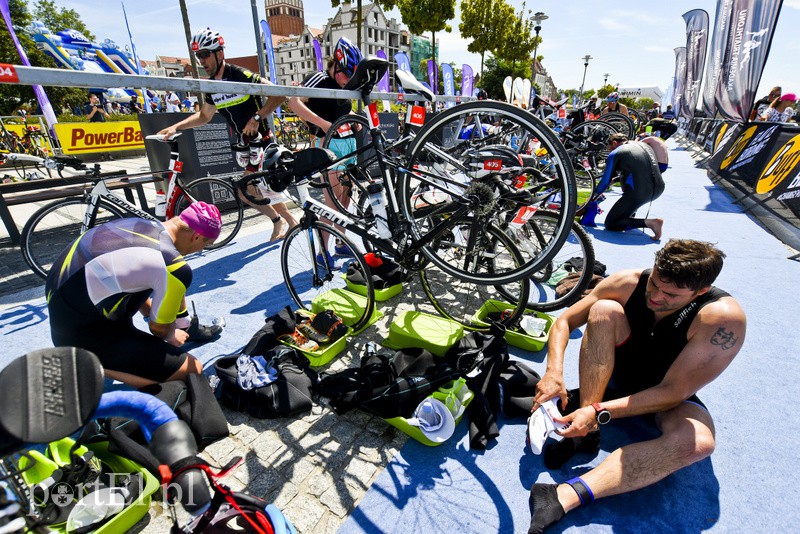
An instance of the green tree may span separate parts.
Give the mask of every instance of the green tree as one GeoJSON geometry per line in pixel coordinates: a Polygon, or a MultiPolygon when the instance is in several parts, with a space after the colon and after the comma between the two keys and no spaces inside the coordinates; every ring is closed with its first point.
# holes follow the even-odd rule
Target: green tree
{"type": "MultiPolygon", "coordinates": [[[[27,28],[34,19],[25,0],[9,0],[9,6],[15,32],[31,64],[38,67],[57,68],[56,62],[37,49],[33,40],[27,33],[27,28]]],[[[0,115],[12,115],[17,109],[24,108],[33,112],[37,112],[37,102],[31,86],[25,85],[0,84],[0,115]]],[[[63,109],[69,110],[86,102],[86,90],[68,87],[45,87],[45,91],[57,115],[63,109]]],[[[77,25],[72,17],[76,15],[73,10],[57,10],[53,7],[53,15],[49,20],[52,25],[49,29],[54,32],[70,28],[78,29],[85,26],[81,23],[77,25]],[[61,11],[67,11],[67,16],[62,20],[58,16],[61,11]]],[[[0,34],[0,61],[18,65],[22,63],[8,32],[3,30],[0,34]]]]}
{"type": "Polygon", "coordinates": [[[408,27],[412,34],[420,35],[430,30],[432,36],[432,49],[435,55],[436,45],[435,34],[439,31],[451,32],[451,27],[446,23],[455,17],[455,0],[398,0],[394,3],[399,8],[402,20],[408,27]]]}
{"type": "Polygon", "coordinates": [[[516,64],[517,62],[530,63],[533,51],[541,40],[541,37],[535,36],[533,29],[532,10],[526,10],[526,5],[524,1],[520,10],[515,17],[508,18],[506,23],[497,22],[504,25],[501,39],[497,46],[492,52],[496,57],[516,64]]]}
{"type": "Polygon", "coordinates": [[[616,91],[616,87],[612,85],[608,84],[602,87],[597,91],[598,97],[603,98],[605,98],[609,94],[615,91],[616,91]]]}
{"type": "Polygon", "coordinates": [[[91,33],[81,19],[79,14],[73,9],[69,9],[64,7],[57,7],[54,0],[37,0],[34,6],[33,15],[35,19],[40,21],[54,33],[65,30],[70,29],[78,31],[91,41],[95,41],[95,35],[91,33]]]}
{"type": "Polygon", "coordinates": [[[467,48],[468,51],[480,54],[481,58],[481,64],[480,71],[483,72],[485,56],[486,52],[499,49],[504,45],[505,33],[508,29],[508,23],[514,16],[513,8],[503,0],[461,0],[461,22],[458,27],[463,38],[472,39],[467,48]]]}
{"type": "Polygon", "coordinates": [[[635,102],[635,108],[640,110],[647,111],[651,110],[653,105],[655,101],[648,97],[638,98],[635,102]]]}
{"type": "Polygon", "coordinates": [[[530,77],[531,73],[530,66],[522,63],[516,64],[512,62],[499,59],[495,57],[490,57],[486,62],[486,69],[481,78],[479,87],[485,90],[490,98],[505,101],[505,94],[502,87],[504,79],[509,75],[513,78],[520,77],[524,79],[530,77]]]}

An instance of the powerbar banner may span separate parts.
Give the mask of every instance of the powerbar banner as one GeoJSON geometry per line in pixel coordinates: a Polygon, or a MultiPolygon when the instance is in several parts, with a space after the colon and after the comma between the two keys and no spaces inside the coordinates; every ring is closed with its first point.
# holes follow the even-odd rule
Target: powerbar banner
{"type": "Polygon", "coordinates": [[[716,110],[715,96],[717,86],[721,73],[727,39],[729,21],[733,0],[718,0],[714,24],[714,30],[709,53],[708,66],[706,70],[703,86],[703,97],[702,108],[707,117],[714,117],[716,110]]]}
{"type": "Polygon", "coordinates": [[[135,121],[121,121],[119,122],[91,123],[58,123],[54,125],[55,132],[65,154],[74,155],[113,151],[144,149],[143,138],[139,123],[135,121]]]}
{"type": "Polygon", "coordinates": [[[686,73],[686,47],[678,47],[674,49],[676,59],[673,89],[672,102],[673,109],[678,116],[682,108],[683,94],[683,90],[686,73]]]}
{"type": "Polygon", "coordinates": [[[686,77],[684,86],[681,116],[688,118],[693,118],[700,93],[700,85],[705,65],[709,23],[709,17],[707,11],[700,9],[695,9],[685,13],[683,17],[686,23],[686,77]]]}
{"type": "Polygon", "coordinates": [[[739,122],[746,122],[755,99],[755,95],[768,54],[781,6],[782,0],[733,0],[726,39],[725,53],[723,58],[721,74],[716,89],[715,102],[719,113],[725,118],[739,122]]]}

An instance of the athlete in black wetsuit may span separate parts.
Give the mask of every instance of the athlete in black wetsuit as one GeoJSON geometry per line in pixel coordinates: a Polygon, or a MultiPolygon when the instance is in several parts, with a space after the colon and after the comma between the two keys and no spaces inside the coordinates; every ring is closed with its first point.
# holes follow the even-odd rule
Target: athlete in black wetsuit
{"type": "MultiPolygon", "coordinates": [[[[263,159],[265,144],[270,137],[270,130],[264,119],[283,102],[284,97],[274,96],[268,97],[264,103],[261,97],[253,95],[240,95],[225,93],[207,94],[200,111],[173,125],[163,129],[158,133],[169,137],[179,130],[190,129],[201,126],[211,121],[217,110],[223,115],[238,141],[233,147],[238,164],[245,169],[245,175],[259,170],[263,159]]],[[[268,84],[260,76],[246,69],[226,63],[224,53],[224,39],[219,33],[207,28],[194,35],[191,46],[199,62],[213,80],[268,84]]],[[[287,229],[297,224],[297,220],[289,211],[285,204],[287,197],[281,193],[269,192],[267,196],[271,203],[267,205],[255,205],[241,195],[242,200],[270,218],[273,223],[273,230],[270,241],[282,238],[287,229]]],[[[252,196],[260,197],[261,193],[252,186],[252,196]]]]}
{"type": "Polygon", "coordinates": [[[696,396],[698,390],[721,375],[737,354],[745,337],[746,316],[734,297],[712,286],[722,267],[724,254],[708,243],[691,240],[671,240],[657,254],[653,270],[627,270],[607,277],[586,297],[566,310],[555,322],[549,333],[547,371],[537,386],[533,410],[550,398],[559,397],[566,414],[559,420],[569,425],[562,441],[544,449],[544,463],[549,468],[559,468],[577,452],[596,452],[599,447],[601,425],[619,418],[650,414],[661,433],[658,438],[626,446],[614,451],[595,468],[562,484],[534,484],[531,490],[531,533],[538,533],[571,510],[602,497],[629,492],[655,483],[672,473],[712,454],[715,444],[714,420],[696,396]],[[572,331],[586,324],[580,351],[579,395],[569,400],[563,377],[564,353],[572,331]]]}
{"type": "Polygon", "coordinates": [[[640,143],[628,142],[623,134],[613,134],[609,137],[608,146],[610,151],[602,178],[596,187],[595,198],[599,197],[610,186],[613,179],[619,174],[622,188],[622,196],[609,211],[605,220],[605,229],[613,231],[623,231],[629,228],[648,228],[654,232],[653,240],[660,240],[663,223],[661,218],[634,218],[636,210],[658,198],[664,192],[664,182],[654,153],[651,148],[640,143]]]}
{"type": "Polygon", "coordinates": [[[52,339],[55,346],[74,346],[89,350],[98,356],[108,377],[139,387],[156,382],[184,379],[189,374],[202,372],[202,364],[181,348],[189,335],[175,325],[178,314],[186,309],[184,296],[192,280],[192,271],[182,256],[203,249],[218,237],[221,224],[217,207],[200,202],[189,206],[182,214],[163,223],[136,218],[119,219],[94,228],[81,235],[55,262],[45,283],[52,339]],[[132,320],[138,311],[146,314],[150,333],[137,329],[132,320]]]}

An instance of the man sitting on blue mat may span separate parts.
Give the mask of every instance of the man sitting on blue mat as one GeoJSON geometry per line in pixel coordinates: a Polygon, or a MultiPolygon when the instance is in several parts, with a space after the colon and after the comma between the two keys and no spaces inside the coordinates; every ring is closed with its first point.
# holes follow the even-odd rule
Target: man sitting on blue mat
{"type": "Polygon", "coordinates": [[[746,317],[736,299],[712,285],[722,268],[725,254],[710,244],[701,241],[672,239],[657,253],[653,269],[621,271],[601,281],[590,294],[566,310],[550,330],[546,372],[537,386],[533,410],[549,399],[560,397],[563,415],[558,421],[568,424],[563,440],[543,449],[546,467],[557,470],[577,452],[596,453],[600,445],[600,427],[612,419],[650,414],[662,434],[659,438],[618,448],[591,471],[560,484],[533,484],[530,497],[532,519],[529,533],[539,533],[572,510],[600,498],[636,490],[655,483],[682,468],[708,457],[716,447],[713,419],[695,393],[719,376],[738,353],[745,337],[746,317]],[[570,400],[563,379],[564,352],[572,331],[587,324],[580,351],[579,376],[580,388],[570,400]]]}

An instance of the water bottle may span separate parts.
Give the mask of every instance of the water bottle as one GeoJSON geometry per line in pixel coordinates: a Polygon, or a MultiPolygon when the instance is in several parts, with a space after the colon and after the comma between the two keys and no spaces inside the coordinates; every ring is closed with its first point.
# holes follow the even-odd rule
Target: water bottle
{"type": "Polygon", "coordinates": [[[380,183],[372,182],[367,187],[367,191],[369,195],[370,203],[375,220],[377,232],[381,238],[387,239],[391,237],[391,232],[388,226],[386,209],[382,192],[383,188],[380,183]]]}
{"type": "Polygon", "coordinates": [[[166,216],[166,195],[164,191],[159,189],[156,194],[155,205],[155,216],[162,218],[166,216]]]}

